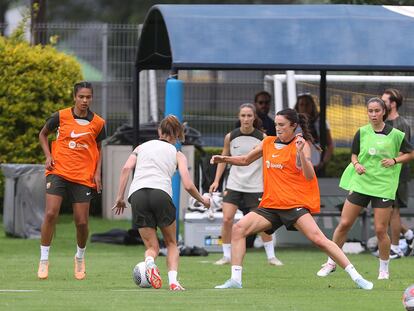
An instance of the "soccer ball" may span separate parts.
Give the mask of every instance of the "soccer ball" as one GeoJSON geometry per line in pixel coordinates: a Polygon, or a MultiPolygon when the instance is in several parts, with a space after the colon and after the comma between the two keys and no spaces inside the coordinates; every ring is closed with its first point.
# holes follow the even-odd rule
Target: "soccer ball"
{"type": "Polygon", "coordinates": [[[408,287],[404,292],[402,301],[404,306],[407,311],[414,311],[414,285],[412,285],[408,287]]]}
{"type": "Polygon", "coordinates": [[[146,267],[145,262],[140,262],[134,267],[132,277],[133,275],[133,280],[137,286],[141,287],[142,288],[147,288],[151,287],[151,285],[148,279],[148,277],[146,271],[146,267]]]}

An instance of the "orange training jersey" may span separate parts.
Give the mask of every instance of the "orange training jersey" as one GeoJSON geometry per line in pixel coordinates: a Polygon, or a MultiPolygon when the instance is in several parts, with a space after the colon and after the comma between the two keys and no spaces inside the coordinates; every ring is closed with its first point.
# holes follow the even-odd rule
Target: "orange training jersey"
{"type": "Polygon", "coordinates": [[[46,170],[46,175],[53,174],[60,176],[69,181],[87,186],[92,188],[96,188],[94,181],[94,176],[99,157],[99,152],[96,139],[104,125],[104,120],[94,113],[93,119],[86,125],[81,125],[74,119],[71,108],[67,108],[59,111],[59,126],[56,140],[52,142],[52,156],[55,162],[54,169],[50,171],[46,170]]]}
{"type": "Polygon", "coordinates": [[[282,148],[276,148],[275,143],[277,137],[273,136],[268,136],[263,141],[263,166],[264,192],[259,207],[279,209],[289,209],[297,207],[305,207],[312,213],[320,213],[320,199],[318,183],[316,176],[308,182],[304,176],[302,170],[298,168],[296,164],[297,154],[297,149],[294,139],[290,144],[286,145],[282,148]]]}

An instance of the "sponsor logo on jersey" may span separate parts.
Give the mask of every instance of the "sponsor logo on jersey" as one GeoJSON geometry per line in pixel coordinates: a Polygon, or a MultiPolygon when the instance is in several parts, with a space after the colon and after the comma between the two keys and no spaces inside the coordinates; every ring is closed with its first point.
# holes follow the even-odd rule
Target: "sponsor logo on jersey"
{"type": "Polygon", "coordinates": [[[279,163],[273,163],[268,160],[266,162],[265,160],[266,166],[268,169],[272,168],[279,169],[283,169],[283,165],[279,163]]]}
{"type": "Polygon", "coordinates": [[[74,141],[70,141],[68,145],[70,149],[76,149],[74,148],[82,149],[80,148],[84,149],[88,149],[90,147],[86,144],[77,143],[74,141]]]}

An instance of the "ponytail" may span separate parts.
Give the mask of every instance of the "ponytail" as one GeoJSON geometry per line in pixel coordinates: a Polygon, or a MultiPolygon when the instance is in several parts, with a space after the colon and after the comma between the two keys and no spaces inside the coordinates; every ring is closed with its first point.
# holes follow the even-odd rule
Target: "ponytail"
{"type": "Polygon", "coordinates": [[[296,124],[301,127],[302,133],[303,138],[310,143],[314,145],[316,149],[320,152],[322,152],[322,149],[318,145],[314,143],[314,139],[311,133],[309,126],[308,118],[307,118],[306,114],[301,113],[297,113],[296,110],[289,108],[282,110],[276,113],[278,114],[275,115],[280,115],[284,116],[287,120],[289,120],[291,124],[296,124]]]}
{"type": "Polygon", "coordinates": [[[302,130],[302,135],[305,140],[314,145],[316,149],[320,152],[322,152],[322,151],[321,147],[317,144],[315,144],[314,139],[312,135],[309,127],[309,123],[307,115],[303,113],[298,113],[298,123],[302,130]]]}

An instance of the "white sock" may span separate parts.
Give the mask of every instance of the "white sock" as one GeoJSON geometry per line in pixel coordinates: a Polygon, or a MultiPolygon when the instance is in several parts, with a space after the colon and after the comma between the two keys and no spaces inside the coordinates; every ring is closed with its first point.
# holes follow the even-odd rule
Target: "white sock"
{"type": "Polygon", "coordinates": [[[229,259],[231,259],[231,244],[222,244],[223,254],[223,256],[229,259]]]}
{"type": "Polygon", "coordinates": [[[332,259],[329,257],[328,258],[327,263],[331,265],[336,266],[336,262],[332,259]]]}
{"type": "Polygon", "coordinates": [[[391,250],[396,253],[399,253],[400,251],[399,245],[395,245],[391,244],[391,250]]]}
{"type": "Polygon", "coordinates": [[[232,265],[231,270],[231,279],[232,279],[240,284],[242,284],[242,266],[232,265]]]}
{"type": "Polygon", "coordinates": [[[389,260],[385,260],[379,259],[380,263],[380,267],[379,270],[381,271],[388,272],[389,270],[389,261],[391,260],[387,259],[389,260]]]}
{"type": "Polygon", "coordinates": [[[352,264],[349,264],[349,265],[345,267],[345,270],[354,281],[357,279],[359,279],[363,277],[360,275],[352,264]]]}
{"type": "Polygon", "coordinates": [[[273,240],[272,240],[268,242],[264,242],[263,244],[267,257],[267,259],[270,259],[275,257],[275,252],[274,247],[273,240]]]}
{"type": "Polygon", "coordinates": [[[178,273],[179,272],[171,270],[173,271],[169,271],[168,273],[169,285],[173,284],[177,284],[178,283],[177,279],[177,275],[178,273]]]}
{"type": "Polygon", "coordinates": [[[410,229],[408,229],[404,234],[405,239],[410,240],[414,238],[414,234],[412,230],[410,229]]]}
{"type": "Polygon", "coordinates": [[[85,258],[84,257],[85,252],[86,248],[87,247],[83,248],[80,248],[78,245],[77,247],[76,258],[81,259],[85,258]]]}
{"type": "Polygon", "coordinates": [[[50,246],[46,246],[40,245],[40,249],[41,253],[40,260],[47,261],[49,256],[49,254],[50,246]]]}
{"type": "Polygon", "coordinates": [[[155,264],[155,261],[153,257],[151,256],[147,256],[145,259],[145,263],[148,267],[149,264],[155,264]]]}

